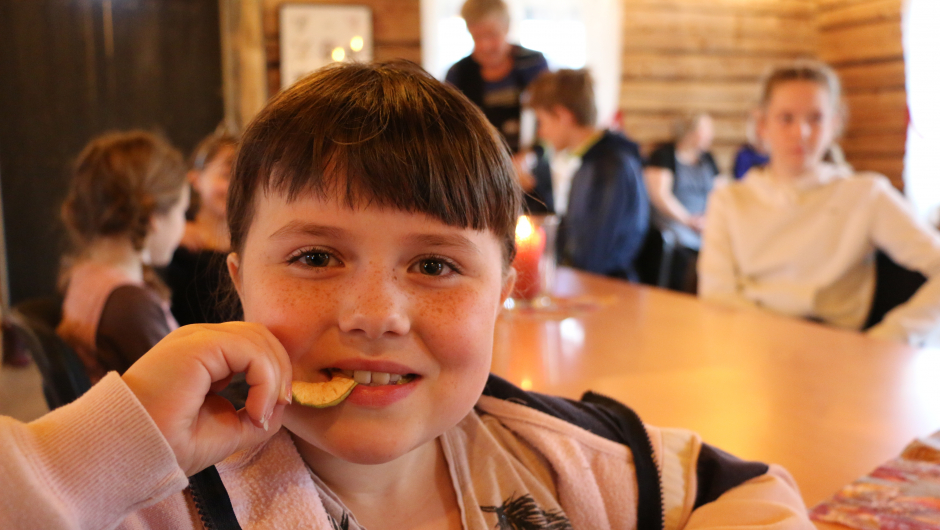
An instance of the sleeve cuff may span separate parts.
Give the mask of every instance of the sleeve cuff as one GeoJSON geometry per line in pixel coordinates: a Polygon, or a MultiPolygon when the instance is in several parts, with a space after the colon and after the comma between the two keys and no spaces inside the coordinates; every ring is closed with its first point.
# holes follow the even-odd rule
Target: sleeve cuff
{"type": "Polygon", "coordinates": [[[132,512],[155,503],[185,488],[188,482],[169,444],[133,393],[115,372],[111,372],[76,402],[56,410],[30,424],[25,442],[35,456],[36,466],[52,492],[67,505],[85,527],[108,527],[119,522],[132,512]]]}

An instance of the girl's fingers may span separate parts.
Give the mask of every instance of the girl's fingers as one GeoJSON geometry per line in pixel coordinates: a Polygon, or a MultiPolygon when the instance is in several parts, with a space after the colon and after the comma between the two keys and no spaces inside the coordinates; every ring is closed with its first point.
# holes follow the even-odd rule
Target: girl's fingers
{"type": "Polygon", "coordinates": [[[239,449],[258,443],[273,434],[280,426],[280,414],[275,411],[283,409],[285,388],[289,388],[291,375],[290,361],[282,345],[265,327],[255,324],[235,322],[223,324],[187,326],[171,333],[132,366],[122,377],[144,406],[174,450],[182,468],[191,471],[213,464],[239,449]],[[219,389],[231,379],[232,374],[244,372],[246,381],[250,386],[245,408],[237,413],[226,401],[222,407],[210,392],[219,389]]]}
{"type": "Polygon", "coordinates": [[[292,378],[292,366],[286,350],[277,338],[265,327],[258,325],[269,345],[271,350],[280,366],[281,374],[281,378],[284,384],[280,394],[278,402],[282,404],[290,404],[292,400],[291,384],[292,378]]]}
{"type": "Polygon", "coordinates": [[[275,405],[281,398],[286,379],[289,385],[290,367],[286,352],[273,335],[260,325],[234,322],[217,325],[229,333],[221,337],[215,352],[219,354],[208,356],[203,362],[213,382],[229,377],[234,373],[244,372],[246,380],[250,387],[244,410],[258,428],[262,428],[270,417],[275,405]]]}
{"type": "Polygon", "coordinates": [[[231,382],[235,374],[230,374],[229,376],[219,381],[215,381],[211,384],[210,389],[212,392],[217,393],[223,391],[231,382]]]}

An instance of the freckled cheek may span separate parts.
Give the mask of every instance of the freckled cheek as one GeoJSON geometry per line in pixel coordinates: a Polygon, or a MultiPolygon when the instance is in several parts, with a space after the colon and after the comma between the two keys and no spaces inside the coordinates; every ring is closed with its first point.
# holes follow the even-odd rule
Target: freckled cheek
{"type": "Polygon", "coordinates": [[[288,279],[270,279],[248,284],[244,302],[245,320],[262,324],[274,334],[285,348],[293,360],[310,350],[311,346],[329,325],[333,310],[336,306],[336,290],[321,286],[315,286],[310,283],[288,279]]]}
{"type": "Polygon", "coordinates": [[[417,306],[420,316],[413,323],[421,332],[440,360],[462,367],[472,367],[482,363],[488,368],[492,351],[493,333],[496,313],[492,306],[498,303],[498,293],[473,292],[454,294],[424,300],[417,306]]]}

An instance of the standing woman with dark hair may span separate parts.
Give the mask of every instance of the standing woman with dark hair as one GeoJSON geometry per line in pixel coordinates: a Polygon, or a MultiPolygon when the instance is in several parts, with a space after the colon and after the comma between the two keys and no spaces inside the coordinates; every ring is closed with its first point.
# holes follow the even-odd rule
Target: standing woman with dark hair
{"type": "Polygon", "coordinates": [[[65,288],[62,320],[56,332],[79,353],[93,382],[109,371],[122,372],[178,325],[169,312],[169,291],[150,268],[167,264],[183,233],[189,196],[184,162],[180,153],[160,137],[141,131],[105,134],[91,141],[79,156],[68,196],[62,208],[62,216],[73,240],[74,250],[64,261],[61,281],[65,288]]]}
{"type": "Polygon", "coordinates": [[[221,128],[198,143],[193,153],[188,178],[193,190],[194,213],[188,222],[180,245],[164,272],[164,278],[172,290],[171,308],[174,316],[181,326],[196,323],[220,323],[237,317],[222,300],[227,282],[225,259],[230,250],[230,239],[226,216],[226,207],[229,185],[238,144],[238,138],[235,134],[221,128]]]}

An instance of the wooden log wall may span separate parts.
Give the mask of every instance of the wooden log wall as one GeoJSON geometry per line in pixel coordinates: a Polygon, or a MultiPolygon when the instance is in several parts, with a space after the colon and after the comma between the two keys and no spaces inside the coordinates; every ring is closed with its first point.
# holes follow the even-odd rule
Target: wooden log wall
{"type": "MultiPolygon", "coordinates": [[[[850,117],[842,145],[850,162],[858,169],[883,172],[900,188],[907,117],[900,29],[900,0],[623,0],[623,42],[621,106],[625,131],[647,150],[659,142],[670,140],[673,121],[690,112],[707,111],[716,119],[716,140],[713,150],[723,171],[730,171],[734,152],[744,140],[747,115],[756,103],[760,77],[774,64],[802,57],[819,58],[833,65],[842,78],[850,117]]],[[[345,3],[371,6],[373,13],[375,55],[377,59],[404,58],[421,62],[420,0],[289,0],[316,3],[345,3]]],[[[261,4],[268,96],[280,91],[279,7],[288,0],[241,0],[261,4]]]]}
{"type": "Polygon", "coordinates": [[[902,176],[907,124],[907,108],[901,32],[901,16],[902,0],[818,0],[817,20],[819,36],[819,57],[836,68],[842,79],[845,99],[849,114],[847,128],[841,143],[849,162],[858,170],[873,170],[887,175],[898,188],[903,188],[902,176]]]}
{"type": "Polygon", "coordinates": [[[420,0],[264,0],[263,9],[263,29],[267,59],[267,70],[269,94],[273,95],[280,91],[279,7],[282,3],[310,3],[366,5],[372,9],[374,54],[375,60],[384,60],[402,58],[421,64],[421,51],[420,0]]]}
{"type": "Polygon", "coordinates": [[[623,0],[623,54],[621,104],[625,132],[648,150],[656,143],[671,140],[673,121],[686,114],[701,111],[709,112],[715,118],[716,136],[713,151],[722,170],[729,172],[736,149],[744,142],[747,116],[757,101],[760,77],[775,63],[801,57],[815,57],[817,48],[816,0],[623,0]]]}

